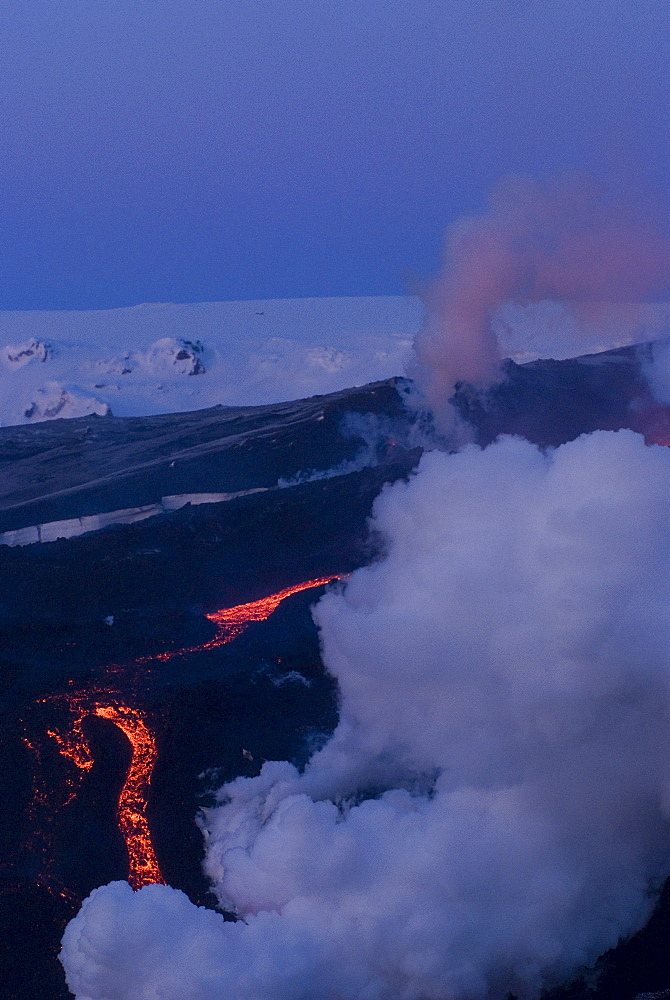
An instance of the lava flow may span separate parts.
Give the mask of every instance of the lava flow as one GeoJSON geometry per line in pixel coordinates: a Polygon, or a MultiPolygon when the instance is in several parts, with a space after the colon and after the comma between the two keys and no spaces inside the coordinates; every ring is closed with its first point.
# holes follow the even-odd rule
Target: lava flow
{"type": "MultiPolygon", "coordinates": [[[[80,773],[92,769],[94,762],[82,724],[86,716],[95,715],[110,720],[126,735],[132,746],[132,758],[118,802],[118,823],[126,844],[129,861],[128,880],[135,890],[149,883],[164,883],[154,851],[147,819],[147,792],[157,754],[154,738],[142,712],[123,703],[119,688],[125,669],[109,663],[101,682],[86,690],[58,695],[46,700],[64,701],[74,718],[67,733],[51,729],[46,731],[56,741],[60,753],[74,764],[80,773]]],[[[180,655],[213,649],[230,642],[240,635],[250,623],[266,620],[283,600],[301,591],[318,587],[341,578],[339,574],[295,584],[263,599],[210,613],[207,617],[218,627],[215,636],[204,644],[134,660],[133,667],[155,660],[165,661],[180,655]]],[[[68,804],[77,794],[78,781],[68,780],[69,793],[61,808],[68,804]]]]}
{"type": "Polygon", "coordinates": [[[260,600],[220,610],[205,616],[217,626],[217,632],[213,638],[204,644],[159,654],[136,662],[147,662],[151,660],[167,661],[176,656],[214,649],[230,642],[242,634],[250,623],[264,621],[271,615],[283,600],[301,591],[318,587],[343,577],[339,575],[330,575],[291,586],[260,600]]]}
{"type": "Polygon", "coordinates": [[[129,857],[129,873],[128,880],[135,890],[148,883],[164,883],[154,852],[146,816],[147,801],[146,790],[150,781],[157,754],[154,738],[139,712],[124,706],[114,706],[96,705],[95,714],[110,720],[122,730],[132,745],[131,763],[120,795],[118,808],[119,826],[125,840],[129,857]]]}
{"type": "MultiPolygon", "coordinates": [[[[56,740],[61,754],[69,759],[82,771],[88,770],[94,765],[87,739],[81,726],[85,716],[94,715],[109,719],[126,735],[132,746],[131,761],[118,802],[118,823],[127,847],[129,862],[128,882],[136,889],[149,883],[164,883],[154,852],[146,816],[147,800],[146,791],[150,781],[157,754],[154,738],[140,712],[125,705],[91,702],[85,696],[67,695],[65,699],[70,709],[76,716],[69,733],[63,734],[50,729],[47,733],[56,740]]],[[[77,794],[74,787],[65,805],[77,794]]]]}

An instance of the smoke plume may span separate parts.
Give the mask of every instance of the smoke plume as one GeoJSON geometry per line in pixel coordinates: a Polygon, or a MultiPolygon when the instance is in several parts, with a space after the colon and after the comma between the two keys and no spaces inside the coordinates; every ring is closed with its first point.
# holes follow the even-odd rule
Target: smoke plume
{"type": "Polygon", "coordinates": [[[642,368],[653,396],[659,403],[665,406],[670,406],[670,337],[656,341],[645,350],[640,352],[642,368]]]}
{"type": "Polygon", "coordinates": [[[493,191],[487,213],[459,221],[448,229],[442,275],[425,291],[426,313],[424,323],[416,338],[410,374],[420,382],[442,430],[453,429],[455,415],[448,402],[456,383],[463,380],[484,388],[500,379],[500,351],[492,324],[497,308],[509,301],[528,303],[550,300],[567,302],[579,323],[591,328],[599,322],[602,303],[626,303],[629,314],[631,305],[666,291],[670,282],[670,241],[638,205],[618,200],[603,188],[582,178],[565,177],[544,185],[526,177],[517,176],[504,179],[493,191]]]}
{"type": "Polygon", "coordinates": [[[670,450],[644,444],[642,437],[623,431],[585,436],[546,454],[518,439],[504,438],[485,450],[426,454],[415,477],[385,489],[375,505],[374,527],[386,541],[386,556],[325,596],[315,610],[326,665],[340,684],[340,720],[333,737],[300,774],[289,762],[267,762],[258,777],[237,779],[220,790],[220,804],[202,816],[207,869],[221,903],[243,918],[235,923],[192,905],[181,892],[159,885],[133,893],[125,882],[96,889],[64,933],[62,958],[70,987],[80,1000],[137,1000],[147,996],[210,1000],[500,1000],[510,992],[527,999],[578,970],[644,923],[670,864],[670,665],[670,506],[670,450]]]}

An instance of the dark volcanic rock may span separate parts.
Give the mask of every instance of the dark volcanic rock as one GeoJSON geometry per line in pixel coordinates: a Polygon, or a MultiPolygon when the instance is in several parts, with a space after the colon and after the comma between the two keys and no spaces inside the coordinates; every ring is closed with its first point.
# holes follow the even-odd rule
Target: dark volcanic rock
{"type": "Polygon", "coordinates": [[[466,383],[458,383],[453,401],[461,416],[476,429],[477,443],[487,445],[502,433],[519,435],[543,447],[559,445],[594,430],[616,430],[627,427],[642,430],[643,413],[652,406],[647,387],[639,366],[640,347],[620,349],[563,361],[547,359],[519,365],[509,360],[504,362],[504,381],[484,392],[478,391],[466,383]]]}
{"type": "Polygon", "coordinates": [[[72,539],[15,548],[0,547],[0,571],[4,583],[0,600],[0,627],[30,623],[79,623],[130,612],[139,615],[172,615],[195,605],[207,611],[256,599],[299,581],[332,573],[348,572],[369,560],[367,521],[382,485],[407,475],[419,460],[419,449],[384,465],[347,475],[240,498],[224,503],[189,507],[130,526],[118,527],[72,539]]]}
{"type": "MultiPolygon", "coordinates": [[[[323,590],[304,591],[286,600],[266,621],[254,623],[229,645],[192,652],[212,636],[213,626],[202,613],[254,600],[308,579],[349,572],[379,554],[366,522],[383,485],[409,476],[422,451],[408,446],[410,420],[393,380],[327,396],[269,407],[217,409],[167,416],[126,419],[90,418],[0,429],[0,531],[154,503],[178,493],[260,491],[221,502],[192,506],[66,540],[0,548],[0,700],[3,820],[0,830],[5,867],[0,884],[8,998],[68,997],[55,956],[64,925],[92,886],[125,875],[125,856],[115,819],[116,798],[128,761],[128,743],[107,719],[86,718],[85,726],[94,761],[73,799],[64,805],[73,765],[63,757],[49,732],[67,724],[62,698],[72,691],[110,689],[142,711],[155,734],[158,756],[148,799],[148,816],[157,857],[167,879],[198,903],[213,904],[200,868],[203,842],[194,818],[208,788],[239,775],[257,773],[266,758],[292,759],[299,767],[337,722],[337,693],[320,660],[317,632],[308,608],[323,590]],[[281,489],[277,483],[313,469],[326,470],[355,457],[363,442],[342,429],[348,413],[372,415],[389,434],[380,436],[372,467],[281,489]],[[179,649],[183,654],[147,665],[144,656],[179,649]],[[30,961],[25,958],[26,938],[32,938],[30,961]]],[[[653,410],[632,348],[569,361],[506,366],[506,381],[484,394],[461,384],[454,401],[482,445],[503,433],[519,433],[546,448],[595,429],[648,428],[653,410]]],[[[667,890],[649,927],[603,960],[602,987],[594,987],[592,975],[554,993],[554,1000],[582,997],[631,1000],[637,991],[660,989],[670,978],[666,943],[670,908],[667,890]]]]}
{"type": "Polygon", "coordinates": [[[398,379],[390,381],[288,403],[256,407],[220,407],[187,413],[131,418],[77,418],[0,429],[0,532],[36,524],[152,504],[166,496],[204,492],[230,492],[275,486],[280,477],[290,478],[305,470],[324,470],[354,456],[362,442],[341,432],[343,419],[348,413],[377,414],[408,422],[397,388],[398,379]]]}

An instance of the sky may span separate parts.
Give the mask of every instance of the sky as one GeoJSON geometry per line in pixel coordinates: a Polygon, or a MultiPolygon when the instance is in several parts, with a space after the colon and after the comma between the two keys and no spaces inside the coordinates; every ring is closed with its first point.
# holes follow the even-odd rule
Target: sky
{"type": "Polygon", "coordinates": [[[483,210],[490,187],[504,174],[522,172],[539,179],[568,170],[588,171],[601,181],[636,185],[662,205],[667,195],[670,139],[670,13],[664,0],[419,0],[390,4],[384,0],[225,0],[30,0],[0,0],[0,309],[106,309],[154,301],[188,302],[281,297],[404,294],[439,269],[444,229],[460,216],[483,210]]]}

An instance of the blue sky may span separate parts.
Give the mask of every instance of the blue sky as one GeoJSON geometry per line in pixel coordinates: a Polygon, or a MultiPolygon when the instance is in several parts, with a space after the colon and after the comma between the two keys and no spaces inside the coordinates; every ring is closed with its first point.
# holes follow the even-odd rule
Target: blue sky
{"type": "Polygon", "coordinates": [[[0,0],[0,309],[106,308],[150,301],[194,301],[245,298],[403,293],[438,267],[444,227],[456,217],[482,209],[490,186],[503,174],[522,171],[540,177],[568,169],[590,170],[598,178],[641,188],[663,204],[667,196],[670,135],[670,15],[666,0],[397,0],[159,0],[0,0]]]}

